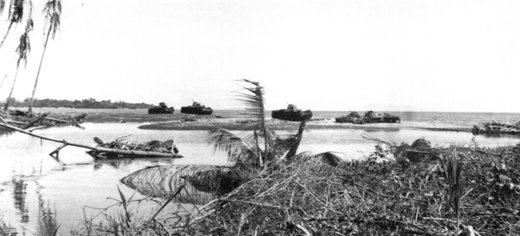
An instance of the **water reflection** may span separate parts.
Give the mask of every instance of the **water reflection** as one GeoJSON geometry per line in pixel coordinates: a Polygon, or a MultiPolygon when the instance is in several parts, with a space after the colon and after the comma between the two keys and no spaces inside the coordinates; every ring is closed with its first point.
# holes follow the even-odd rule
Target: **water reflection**
{"type": "Polygon", "coordinates": [[[15,210],[12,216],[8,211],[6,212],[0,211],[0,235],[34,235],[53,236],[59,227],[57,219],[57,211],[55,207],[51,207],[51,201],[46,199],[42,193],[43,188],[33,176],[14,176],[13,174],[12,180],[8,183],[6,187],[12,187],[12,203],[2,201],[2,208],[7,208],[11,203],[15,210]],[[38,204],[32,204],[30,199],[35,199],[37,201],[31,201],[38,204]],[[27,191],[32,189],[36,191],[27,191]]]}
{"type": "Polygon", "coordinates": [[[20,222],[23,223],[27,223],[29,220],[28,210],[26,204],[27,187],[27,183],[22,179],[17,179],[16,177],[12,179],[12,183],[14,187],[13,193],[14,203],[15,208],[18,210],[18,214],[20,217],[20,222]]]}
{"type": "Polygon", "coordinates": [[[55,207],[53,208],[50,207],[50,201],[45,201],[41,192],[42,186],[36,181],[37,188],[36,192],[38,196],[38,235],[47,236],[54,236],[56,231],[59,229],[59,225],[56,220],[57,214],[55,207]]]}
{"type": "Polygon", "coordinates": [[[157,158],[153,159],[141,158],[131,158],[133,159],[129,159],[107,160],[96,160],[93,165],[94,170],[99,170],[104,166],[112,167],[113,168],[117,169],[122,168],[126,168],[133,164],[135,164],[139,162],[143,162],[147,163],[147,166],[162,165],[164,165],[173,164],[174,160],[175,159],[169,158],[157,158]]]}

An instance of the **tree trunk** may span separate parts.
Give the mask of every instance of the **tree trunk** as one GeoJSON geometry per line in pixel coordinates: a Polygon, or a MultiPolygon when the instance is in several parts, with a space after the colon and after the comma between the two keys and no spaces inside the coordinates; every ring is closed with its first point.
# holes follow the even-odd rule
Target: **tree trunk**
{"type": "Polygon", "coordinates": [[[2,80],[0,84],[0,90],[3,86],[4,82],[7,77],[7,73],[2,80]]]}
{"type": "Polygon", "coordinates": [[[306,123],[307,120],[303,120],[302,122],[301,120],[300,126],[298,132],[296,136],[296,140],[294,144],[291,147],[286,156],[286,160],[289,162],[293,160],[291,159],[295,156],[300,143],[303,135],[303,133],[306,123]]]}
{"type": "Polygon", "coordinates": [[[3,45],[10,31],[13,24],[13,22],[11,21],[8,28],[6,33],[3,38],[0,44],[0,50],[3,45]]]}
{"type": "Polygon", "coordinates": [[[17,65],[17,67],[13,83],[8,97],[6,100],[5,107],[4,105],[4,110],[7,110],[9,106],[10,98],[11,100],[12,95],[15,85],[17,78],[18,71],[19,67],[17,65]]]}
{"type": "Polygon", "coordinates": [[[52,27],[50,25],[49,27],[44,45],[44,46],[37,73],[32,93],[29,104],[29,108],[28,111],[30,116],[32,113],[33,102],[35,94],[41,69],[47,46],[48,40],[49,40],[49,36],[51,32],[52,27]]]}

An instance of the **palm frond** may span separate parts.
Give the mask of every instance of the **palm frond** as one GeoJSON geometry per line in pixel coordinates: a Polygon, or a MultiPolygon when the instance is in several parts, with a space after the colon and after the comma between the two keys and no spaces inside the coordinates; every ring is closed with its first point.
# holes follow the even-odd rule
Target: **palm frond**
{"type": "Polygon", "coordinates": [[[44,7],[43,12],[47,14],[49,17],[55,12],[59,14],[61,14],[62,10],[62,7],[61,0],[48,0],[44,7]]]}
{"type": "Polygon", "coordinates": [[[242,183],[256,176],[255,170],[250,168],[238,166],[189,165],[173,165],[169,166],[160,166],[143,169],[135,172],[121,179],[122,183],[144,195],[156,197],[169,198],[179,186],[185,185],[184,189],[180,194],[176,196],[175,201],[181,203],[204,204],[212,200],[218,196],[229,192],[242,183]]]}
{"type": "Polygon", "coordinates": [[[5,7],[5,0],[0,0],[0,15],[1,15],[5,7]]]}
{"type": "Polygon", "coordinates": [[[237,93],[237,99],[243,102],[246,107],[246,112],[243,114],[256,118],[260,126],[260,129],[263,133],[265,122],[264,97],[264,92],[263,87],[260,86],[259,82],[252,81],[245,79],[243,79],[238,81],[241,82],[246,83],[246,85],[242,85],[243,90],[237,93]]]}
{"type": "Polygon", "coordinates": [[[60,26],[60,15],[58,13],[54,13],[50,21],[50,25],[53,39],[54,39],[56,34],[59,30],[60,26]]]}
{"type": "Polygon", "coordinates": [[[184,176],[187,182],[191,184],[194,188],[200,191],[221,195],[229,193],[244,182],[249,180],[254,177],[257,173],[256,169],[250,167],[246,165],[235,165],[233,166],[216,166],[212,168],[195,172],[191,175],[184,176]]]}
{"type": "Polygon", "coordinates": [[[32,31],[32,30],[34,26],[33,20],[30,17],[27,21],[26,28],[25,27],[25,32],[28,33],[31,31],[32,31]]]}
{"type": "Polygon", "coordinates": [[[61,0],[50,0],[45,4],[44,11],[43,9],[46,18],[47,18],[49,24],[49,32],[52,33],[52,37],[54,38],[60,27],[60,18],[62,10],[61,0]]]}
{"type": "Polygon", "coordinates": [[[213,146],[214,151],[220,150],[226,152],[228,156],[228,160],[231,162],[237,163],[237,162],[250,164],[254,165],[258,165],[258,158],[255,153],[253,148],[244,141],[239,137],[233,134],[227,130],[219,128],[219,129],[210,130],[206,139],[207,143],[213,146]]]}
{"type": "Polygon", "coordinates": [[[27,64],[27,56],[31,48],[30,46],[30,42],[28,34],[28,32],[26,32],[20,36],[19,43],[18,47],[17,47],[16,51],[18,55],[17,66],[19,67],[21,61],[24,61],[25,65],[27,64]]]}
{"type": "Polygon", "coordinates": [[[11,23],[18,23],[22,21],[24,10],[24,0],[12,0],[10,4],[9,14],[9,18],[11,23]]]}

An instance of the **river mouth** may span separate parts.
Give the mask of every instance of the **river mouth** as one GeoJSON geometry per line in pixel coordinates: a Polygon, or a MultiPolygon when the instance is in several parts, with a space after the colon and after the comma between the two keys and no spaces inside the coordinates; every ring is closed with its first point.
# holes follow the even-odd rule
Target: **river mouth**
{"type": "MultiPolygon", "coordinates": [[[[174,139],[176,144],[184,158],[180,159],[147,159],[108,161],[95,162],[82,148],[66,147],[60,153],[61,164],[52,158],[48,154],[60,145],[45,141],[19,133],[0,133],[0,156],[2,160],[0,167],[0,228],[22,234],[39,234],[55,225],[60,225],[60,233],[70,232],[84,217],[83,206],[104,207],[115,203],[110,198],[119,199],[118,187],[128,196],[135,195],[144,198],[118,181],[130,173],[149,166],[179,164],[205,164],[222,165],[227,163],[225,153],[214,153],[211,147],[205,143],[207,131],[199,130],[144,130],[138,128],[139,123],[84,123],[85,130],[74,127],[62,127],[34,131],[36,134],[83,144],[94,145],[93,137],[98,137],[105,141],[109,141],[122,137],[135,142],[144,141],[174,139]]],[[[354,159],[366,156],[373,151],[376,142],[362,137],[369,137],[397,143],[405,142],[410,143],[419,138],[426,138],[435,146],[464,145],[473,145],[473,141],[483,147],[509,146],[518,143],[519,139],[514,137],[494,138],[473,135],[466,132],[435,131],[406,128],[394,129],[379,129],[311,129],[305,132],[299,150],[315,152],[333,151],[346,159],[354,159]]],[[[250,136],[251,131],[232,131],[242,137],[250,136]]],[[[279,130],[280,135],[294,134],[297,130],[279,130]]]]}

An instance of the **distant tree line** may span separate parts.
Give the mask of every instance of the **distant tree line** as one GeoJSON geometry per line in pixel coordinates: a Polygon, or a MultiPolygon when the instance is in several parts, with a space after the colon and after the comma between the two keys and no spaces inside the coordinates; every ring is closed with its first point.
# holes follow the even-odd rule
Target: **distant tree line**
{"type": "MultiPolygon", "coordinates": [[[[33,101],[33,107],[49,107],[80,108],[89,108],[108,109],[125,108],[132,109],[145,108],[149,108],[154,105],[143,103],[129,103],[121,101],[112,102],[111,100],[104,100],[98,101],[95,99],[91,98],[80,100],[69,100],[47,99],[36,99],[36,97],[33,101]]],[[[30,103],[30,98],[26,98],[24,101],[19,101],[14,98],[10,98],[9,103],[10,104],[15,107],[28,107],[30,103]]]]}

